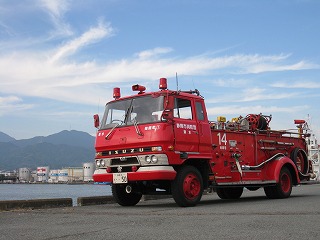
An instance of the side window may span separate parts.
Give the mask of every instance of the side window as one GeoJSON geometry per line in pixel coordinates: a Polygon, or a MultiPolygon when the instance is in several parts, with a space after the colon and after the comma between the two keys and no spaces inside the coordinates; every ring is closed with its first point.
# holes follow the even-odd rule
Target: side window
{"type": "Polygon", "coordinates": [[[198,120],[204,120],[204,113],[203,109],[202,104],[201,102],[196,102],[196,112],[198,120]]]}
{"type": "Polygon", "coordinates": [[[174,113],[174,117],[179,118],[188,119],[192,119],[192,114],[191,101],[186,99],[176,98],[175,102],[174,113]]]}

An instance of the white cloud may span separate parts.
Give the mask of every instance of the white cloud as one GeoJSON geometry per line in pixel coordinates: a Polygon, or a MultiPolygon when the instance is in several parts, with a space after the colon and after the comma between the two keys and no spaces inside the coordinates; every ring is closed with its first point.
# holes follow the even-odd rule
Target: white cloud
{"type": "Polygon", "coordinates": [[[156,48],[148,50],[143,51],[136,54],[139,58],[149,58],[160,55],[161,54],[169,53],[170,52],[174,50],[171,48],[163,48],[159,47],[157,48],[156,48]]]}
{"type": "MultiPolygon", "coordinates": [[[[242,88],[238,90],[237,95],[231,98],[230,97],[229,95],[221,97],[217,97],[208,99],[207,102],[210,103],[215,103],[236,102],[249,102],[267,100],[268,100],[290,99],[298,96],[299,98],[301,95],[301,93],[295,92],[289,92],[291,93],[283,92],[280,93],[276,92],[271,92],[273,93],[268,92],[268,89],[261,88],[255,87],[249,87],[252,85],[248,84],[246,88],[242,88]]],[[[228,86],[223,86],[226,87],[228,86]]]]}
{"type": "MultiPolygon", "coordinates": [[[[72,102],[96,105],[99,98],[104,98],[112,94],[106,95],[105,88],[100,87],[109,83],[135,83],[136,79],[143,80],[152,80],[161,77],[171,77],[177,72],[187,75],[205,75],[214,72],[218,70],[228,74],[236,72],[246,72],[250,69],[258,64],[271,63],[278,64],[280,68],[289,56],[281,54],[279,55],[235,55],[215,57],[211,57],[207,55],[199,55],[186,58],[169,57],[163,56],[163,54],[172,52],[173,48],[162,48],[146,49],[135,55],[115,61],[111,61],[103,63],[94,61],[94,60],[82,63],[78,62],[76,58],[72,58],[72,54],[77,52],[87,45],[98,42],[107,37],[112,36],[114,30],[111,26],[100,21],[96,27],[93,27],[79,37],[69,41],[55,50],[51,49],[45,51],[25,52],[22,51],[0,56],[0,74],[3,80],[0,81],[0,92],[8,95],[12,94],[20,96],[29,96],[53,99],[64,102],[72,102]]],[[[279,99],[292,97],[294,94],[267,94],[260,89],[253,89],[248,98],[245,91],[237,101],[249,101],[265,99],[279,99]]],[[[271,72],[273,68],[264,70],[271,72]]]]}
{"type": "Polygon", "coordinates": [[[13,30],[6,24],[2,22],[0,22],[0,32],[1,36],[4,32],[4,34],[9,36],[13,36],[15,35],[13,30]]]}
{"type": "Polygon", "coordinates": [[[242,96],[244,97],[239,101],[242,102],[254,101],[263,100],[270,100],[287,99],[295,97],[295,96],[299,94],[295,93],[266,93],[266,89],[256,88],[249,88],[244,90],[242,96]]]}
{"type": "Polygon", "coordinates": [[[217,79],[212,81],[212,82],[215,86],[222,87],[232,87],[232,88],[247,87],[249,83],[250,84],[251,84],[249,80],[245,79],[217,79]]]}
{"type": "Polygon", "coordinates": [[[69,24],[65,22],[63,18],[65,13],[69,10],[69,5],[70,5],[68,0],[53,0],[55,1],[49,0],[40,0],[40,5],[43,9],[49,16],[55,29],[52,33],[52,37],[63,36],[71,36],[73,33],[69,24]]]}
{"type": "Polygon", "coordinates": [[[260,105],[252,106],[251,106],[232,105],[228,106],[210,107],[207,109],[208,115],[222,115],[226,114],[231,115],[245,115],[249,113],[262,113],[266,114],[271,113],[278,113],[276,112],[283,113],[294,113],[308,108],[308,106],[298,106],[287,108],[289,107],[268,106],[264,106],[260,105]]]}
{"type": "Polygon", "coordinates": [[[19,97],[13,96],[9,96],[7,97],[0,97],[0,106],[6,105],[8,104],[20,102],[22,101],[19,97]]]}
{"type": "Polygon", "coordinates": [[[280,64],[277,65],[273,63],[267,63],[255,64],[251,66],[247,69],[247,73],[258,73],[267,72],[286,71],[294,71],[299,70],[314,69],[319,68],[319,65],[303,61],[300,61],[300,62],[292,64],[287,64],[289,65],[283,64],[284,65],[280,64]]]}
{"type": "Polygon", "coordinates": [[[320,88],[320,84],[319,82],[309,81],[293,81],[295,82],[289,81],[291,82],[280,82],[272,84],[271,85],[272,87],[279,88],[290,88],[305,89],[309,89],[320,88]]]}
{"type": "Polygon", "coordinates": [[[52,62],[54,62],[61,59],[74,53],[80,49],[85,46],[96,42],[106,37],[108,37],[112,35],[114,31],[110,24],[106,24],[101,21],[100,21],[97,27],[93,27],[88,31],[84,33],[78,38],[74,39],[70,41],[58,48],[51,59],[52,62]]]}
{"type": "Polygon", "coordinates": [[[16,96],[11,96],[1,97],[0,95],[0,116],[11,113],[13,113],[28,109],[30,109],[34,106],[31,104],[24,104],[22,99],[16,96]]]}
{"type": "Polygon", "coordinates": [[[44,8],[46,8],[55,18],[60,19],[63,15],[68,9],[69,1],[65,0],[54,0],[56,1],[48,0],[41,0],[41,2],[44,8]]]}

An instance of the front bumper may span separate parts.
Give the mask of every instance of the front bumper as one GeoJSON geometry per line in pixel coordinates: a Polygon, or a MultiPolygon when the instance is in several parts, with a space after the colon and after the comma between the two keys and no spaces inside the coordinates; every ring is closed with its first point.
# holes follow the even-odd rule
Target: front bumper
{"type": "MultiPolygon", "coordinates": [[[[146,167],[141,167],[135,172],[127,172],[128,182],[137,181],[142,181],[163,180],[174,180],[176,176],[176,172],[172,166],[150,166],[146,167]]],[[[98,169],[94,172],[93,176],[93,180],[96,182],[108,182],[112,183],[113,181],[113,173],[108,173],[107,174],[106,169],[98,169]]]]}

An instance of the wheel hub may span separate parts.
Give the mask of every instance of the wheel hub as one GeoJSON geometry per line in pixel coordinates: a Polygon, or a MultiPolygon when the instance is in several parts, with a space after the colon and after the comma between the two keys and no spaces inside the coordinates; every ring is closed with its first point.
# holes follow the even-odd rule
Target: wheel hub
{"type": "Polygon", "coordinates": [[[185,179],[184,182],[183,186],[183,190],[185,195],[188,199],[193,199],[195,198],[199,195],[200,191],[200,183],[197,177],[193,174],[188,174],[185,179]]]}
{"type": "Polygon", "coordinates": [[[289,174],[283,174],[281,177],[280,182],[281,180],[281,187],[284,193],[285,191],[286,193],[290,191],[290,179],[288,175],[289,174]]]}

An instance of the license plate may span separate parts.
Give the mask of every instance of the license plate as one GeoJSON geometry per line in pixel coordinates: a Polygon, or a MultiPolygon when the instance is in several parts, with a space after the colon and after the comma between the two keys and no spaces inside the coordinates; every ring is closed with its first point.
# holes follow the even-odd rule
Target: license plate
{"type": "Polygon", "coordinates": [[[127,173],[114,173],[113,176],[113,183],[116,184],[126,183],[128,182],[127,173]]]}

